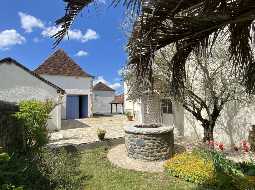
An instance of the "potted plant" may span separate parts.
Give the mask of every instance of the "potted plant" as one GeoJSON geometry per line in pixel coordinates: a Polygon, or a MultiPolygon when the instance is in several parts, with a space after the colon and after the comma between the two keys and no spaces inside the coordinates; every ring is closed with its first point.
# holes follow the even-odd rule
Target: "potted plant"
{"type": "Polygon", "coordinates": [[[128,121],[132,121],[133,119],[133,114],[130,112],[126,112],[126,114],[128,121]]]}
{"type": "Polygon", "coordinates": [[[102,140],[100,141],[104,140],[106,132],[106,130],[98,128],[97,131],[97,133],[99,140],[102,140]]]}

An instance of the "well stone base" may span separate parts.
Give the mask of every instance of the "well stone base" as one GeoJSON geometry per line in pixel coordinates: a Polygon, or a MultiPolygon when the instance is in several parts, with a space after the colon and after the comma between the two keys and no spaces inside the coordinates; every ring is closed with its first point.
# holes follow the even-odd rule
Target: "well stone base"
{"type": "Polygon", "coordinates": [[[168,127],[148,128],[137,128],[133,126],[127,126],[129,127],[125,127],[125,144],[127,149],[128,157],[136,159],[151,161],[157,161],[164,160],[168,159],[173,156],[174,152],[174,138],[173,129],[168,127]]]}

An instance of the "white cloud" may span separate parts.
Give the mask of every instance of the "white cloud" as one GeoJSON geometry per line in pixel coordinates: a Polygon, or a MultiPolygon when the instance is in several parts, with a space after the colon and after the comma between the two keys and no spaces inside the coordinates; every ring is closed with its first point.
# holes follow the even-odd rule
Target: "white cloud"
{"type": "Polygon", "coordinates": [[[26,40],[25,38],[14,29],[9,29],[11,30],[5,30],[1,32],[0,33],[0,49],[5,49],[3,50],[9,49],[10,46],[23,44],[26,40]]]}
{"type": "Polygon", "coordinates": [[[46,28],[41,32],[43,33],[41,33],[43,37],[50,37],[57,33],[61,28],[62,27],[51,26],[46,28]]]}
{"type": "Polygon", "coordinates": [[[81,40],[83,36],[82,32],[80,30],[76,29],[72,30],[69,30],[66,38],[68,39],[75,40],[81,40]]]}
{"type": "Polygon", "coordinates": [[[31,15],[25,14],[27,13],[20,12],[18,13],[20,17],[22,29],[23,28],[26,32],[31,33],[33,30],[33,28],[44,28],[44,26],[43,22],[39,19],[31,15]]]}
{"type": "Polygon", "coordinates": [[[116,82],[117,83],[115,83],[108,85],[112,88],[116,90],[120,88],[121,86],[121,84],[116,82]]]}
{"type": "MultiPolygon", "coordinates": [[[[89,29],[83,34],[81,30],[75,29],[71,30],[70,29],[67,35],[66,35],[64,39],[67,40],[67,39],[71,40],[75,40],[80,41],[84,43],[90,40],[95,40],[99,38],[99,36],[95,30],[89,29]]],[[[45,28],[42,32],[42,36],[45,37],[50,37],[57,33],[57,32],[61,30],[61,28],[59,25],[58,27],[54,26],[52,26],[45,28]]]]}
{"type": "Polygon", "coordinates": [[[79,51],[74,55],[80,57],[85,56],[89,55],[87,54],[89,53],[83,50],[81,50],[79,51]]]}
{"type": "Polygon", "coordinates": [[[88,29],[84,35],[83,36],[81,40],[83,41],[81,42],[86,42],[90,40],[95,40],[99,38],[99,36],[96,31],[92,30],[93,29],[88,29]]]}
{"type": "Polygon", "coordinates": [[[117,90],[121,87],[123,86],[118,82],[112,83],[108,82],[110,81],[105,80],[103,76],[98,76],[94,81],[94,85],[98,83],[99,82],[101,82],[116,90],[117,90]]]}

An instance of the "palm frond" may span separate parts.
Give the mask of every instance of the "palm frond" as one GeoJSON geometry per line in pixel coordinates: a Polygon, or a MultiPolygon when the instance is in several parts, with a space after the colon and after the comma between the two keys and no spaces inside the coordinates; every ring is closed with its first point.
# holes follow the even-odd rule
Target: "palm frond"
{"type": "MultiPolygon", "coordinates": [[[[58,27],[59,25],[61,29],[55,34],[52,37],[56,39],[53,45],[54,47],[58,46],[58,45],[68,33],[68,31],[73,23],[73,22],[82,10],[89,6],[91,4],[95,2],[95,3],[98,1],[94,0],[62,0],[67,4],[65,10],[66,12],[64,16],[55,22],[58,27]]],[[[123,5],[127,7],[127,9],[138,10],[136,11],[140,10],[141,0],[113,0],[112,3],[113,6],[117,6],[122,1],[123,1],[123,5]]]]}
{"type": "MultiPolygon", "coordinates": [[[[190,53],[194,51],[203,52],[209,46],[213,46],[213,42],[217,39],[218,33],[227,29],[230,34],[230,45],[229,50],[231,54],[231,59],[235,60],[235,65],[236,69],[243,77],[243,81],[247,88],[251,93],[255,88],[255,79],[254,75],[255,67],[254,56],[251,50],[251,42],[254,42],[255,34],[255,25],[253,21],[255,20],[255,0],[113,0],[112,5],[116,6],[122,2],[129,10],[138,12],[136,21],[128,45],[129,60],[128,64],[136,69],[136,74],[139,80],[149,80],[153,71],[152,65],[155,52],[161,48],[171,44],[175,44],[179,47],[176,53],[173,57],[172,61],[174,77],[173,91],[176,95],[181,92],[182,84],[185,79],[185,63],[190,53]],[[212,35],[214,40],[210,41],[212,35]]],[[[61,26],[61,31],[54,35],[56,39],[55,45],[57,45],[65,36],[77,15],[91,3],[95,0],[65,0],[67,4],[65,16],[58,20],[56,24],[61,26]]]]}
{"type": "MultiPolygon", "coordinates": [[[[251,52],[250,41],[251,36],[250,33],[252,22],[255,18],[255,1],[251,0],[235,1],[215,0],[193,1],[193,0],[167,1],[171,4],[162,9],[161,1],[156,1],[157,3],[152,6],[150,11],[144,9],[138,19],[131,38],[129,42],[129,64],[133,64],[137,66],[137,75],[145,77],[144,73],[143,69],[149,69],[151,63],[142,62],[144,56],[153,57],[154,52],[172,43],[177,43],[181,46],[172,60],[174,77],[172,81],[174,82],[172,91],[178,94],[182,86],[185,71],[184,68],[187,57],[193,51],[203,51],[209,46],[214,45],[209,42],[210,36],[214,35],[214,42],[219,32],[225,30],[226,27],[230,25],[229,30],[231,37],[230,51],[232,58],[236,60],[236,65],[237,69],[243,76],[243,80],[249,90],[254,89],[255,80],[252,73],[255,71],[254,57],[251,52]],[[169,22],[172,24],[164,24],[169,22]]],[[[165,2],[164,6],[168,5],[165,2]]]]}

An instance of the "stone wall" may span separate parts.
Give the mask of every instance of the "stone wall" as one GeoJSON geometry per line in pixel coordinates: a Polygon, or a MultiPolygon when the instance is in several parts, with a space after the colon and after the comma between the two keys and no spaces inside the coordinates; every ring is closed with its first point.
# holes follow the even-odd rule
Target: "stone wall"
{"type": "Polygon", "coordinates": [[[130,127],[125,127],[125,142],[128,154],[128,157],[136,159],[151,161],[165,160],[168,159],[173,156],[174,150],[174,140],[173,129],[168,128],[164,127],[154,128],[138,128],[133,130],[132,127],[128,126],[130,127]]]}

